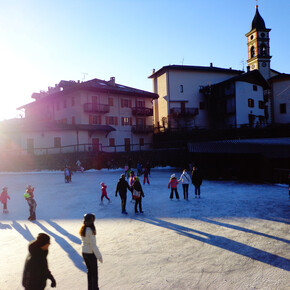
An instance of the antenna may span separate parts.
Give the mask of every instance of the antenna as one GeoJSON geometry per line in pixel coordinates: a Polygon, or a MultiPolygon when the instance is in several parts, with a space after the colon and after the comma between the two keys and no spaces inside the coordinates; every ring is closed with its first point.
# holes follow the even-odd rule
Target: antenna
{"type": "Polygon", "coordinates": [[[244,68],[245,62],[243,58],[240,63],[240,65],[241,63],[243,68],[242,69],[244,72],[244,68]]]}
{"type": "Polygon", "coordinates": [[[181,64],[182,62],[182,66],[184,63],[184,59],[183,57],[181,64]]]}
{"type": "Polygon", "coordinates": [[[83,80],[84,82],[87,74],[88,76],[88,73],[86,73],[82,72],[83,76],[82,82],[83,80]]]}

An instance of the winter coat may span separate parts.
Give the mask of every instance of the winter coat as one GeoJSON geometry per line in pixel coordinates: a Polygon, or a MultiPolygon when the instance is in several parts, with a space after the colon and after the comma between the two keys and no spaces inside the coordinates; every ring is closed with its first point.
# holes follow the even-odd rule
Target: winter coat
{"type": "Polygon", "coordinates": [[[33,290],[41,290],[45,288],[47,279],[54,279],[51,273],[48,268],[47,258],[48,250],[42,250],[37,241],[34,241],[29,244],[29,253],[26,259],[24,269],[23,275],[22,284],[25,288],[33,290]]]}
{"type": "Polygon", "coordinates": [[[7,203],[7,199],[11,200],[10,199],[10,196],[8,194],[6,190],[4,191],[2,191],[0,198],[0,200],[2,204],[6,204],[7,203]]]}
{"type": "Polygon", "coordinates": [[[127,191],[127,189],[131,190],[129,186],[127,181],[123,178],[120,178],[117,184],[115,194],[117,196],[118,191],[121,197],[122,196],[126,195],[127,191]]]}
{"type": "Polygon", "coordinates": [[[87,253],[91,254],[94,253],[94,254],[98,260],[102,262],[102,256],[96,244],[96,235],[94,235],[91,228],[88,227],[86,228],[85,237],[82,236],[82,253],[87,253]]]}
{"type": "Polygon", "coordinates": [[[134,180],[135,174],[131,174],[129,180],[129,186],[132,186],[134,182],[134,180]]]}
{"type": "Polygon", "coordinates": [[[139,192],[141,192],[141,196],[143,197],[145,196],[141,185],[139,181],[138,180],[134,181],[134,182],[132,186],[133,191],[134,189],[139,192]]]}
{"type": "Polygon", "coordinates": [[[185,172],[181,174],[179,181],[181,180],[182,184],[189,184],[191,180],[191,179],[187,172],[185,172]]]}
{"type": "Polygon", "coordinates": [[[107,195],[107,191],[106,190],[107,186],[105,185],[104,185],[101,187],[102,195],[107,195]]]}
{"type": "Polygon", "coordinates": [[[169,184],[168,183],[168,188],[177,188],[178,183],[179,183],[176,177],[172,177],[174,178],[171,178],[169,184]]]}
{"type": "Polygon", "coordinates": [[[193,184],[196,186],[201,186],[202,182],[202,177],[200,171],[196,169],[197,170],[193,170],[192,173],[191,177],[192,181],[192,185],[193,184]]]}

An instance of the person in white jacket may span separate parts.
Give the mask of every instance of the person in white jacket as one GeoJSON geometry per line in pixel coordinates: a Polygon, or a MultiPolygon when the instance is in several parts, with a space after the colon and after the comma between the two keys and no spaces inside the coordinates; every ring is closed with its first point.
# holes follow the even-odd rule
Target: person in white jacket
{"type": "Polygon", "coordinates": [[[191,178],[190,177],[186,171],[186,169],[184,169],[182,174],[181,175],[179,181],[178,179],[179,183],[181,180],[182,184],[184,197],[185,200],[188,200],[188,193],[189,183],[191,182],[191,178]]]}
{"type": "Polygon", "coordinates": [[[102,256],[96,244],[96,231],[94,223],[95,219],[95,214],[89,213],[84,215],[84,221],[79,233],[80,233],[82,240],[82,255],[84,259],[87,268],[88,290],[99,290],[98,283],[98,266],[97,259],[102,263],[103,261],[102,256]]]}

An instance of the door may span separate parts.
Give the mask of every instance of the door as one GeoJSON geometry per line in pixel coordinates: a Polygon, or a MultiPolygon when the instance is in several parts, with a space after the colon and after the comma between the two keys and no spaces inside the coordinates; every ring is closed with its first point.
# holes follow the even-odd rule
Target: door
{"type": "Polygon", "coordinates": [[[130,138],[125,138],[124,140],[125,148],[125,152],[130,152],[130,138]]]}
{"type": "Polygon", "coordinates": [[[94,152],[99,151],[99,138],[92,138],[92,148],[94,152]]]}

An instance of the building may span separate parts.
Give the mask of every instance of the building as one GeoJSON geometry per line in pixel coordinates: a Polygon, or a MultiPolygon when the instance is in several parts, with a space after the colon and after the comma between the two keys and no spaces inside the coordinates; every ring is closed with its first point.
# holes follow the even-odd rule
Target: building
{"type": "Polygon", "coordinates": [[[159,98],[156,94],[124,86],[116,83],[115,78],[111,78],[109,82],[97,79],[93,79],[85,82],[63,81],[45,91],[31,94],[34,101],[19,108],[25,112],[25,118],[13,120],[3,125],[8,134],[2,144],[6,150],[18,148],[33,154],[62,153],[81,151],[94,151],[115,152],[132,151],[150,148],[152,142],[153,126],[153,115],[152,100],[159,98]]]}
{"type": "Polygon", "coordinates": [[[159,99],[154,100],[154,126],[160,130],[187,128],[200,128],[213,129],[220,128],[266,126],[273,124],[290,123],[290,75],[277,72],[271,68],[270,43],[270,29],[266,28],[265,23],[256,5],[256,12],[252,22],[250,32],[246,34],[248,49],[248,65],[247,72],[215,67],[211,63],[209,67],[175,65],[165,66],[148,76],[153,80],[153,92],[159,95],[159,99]]]}

